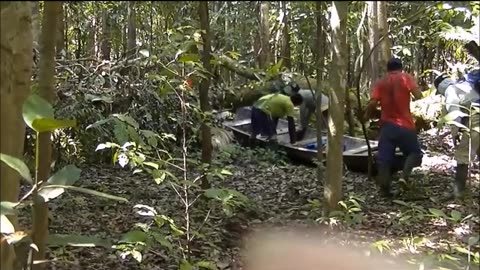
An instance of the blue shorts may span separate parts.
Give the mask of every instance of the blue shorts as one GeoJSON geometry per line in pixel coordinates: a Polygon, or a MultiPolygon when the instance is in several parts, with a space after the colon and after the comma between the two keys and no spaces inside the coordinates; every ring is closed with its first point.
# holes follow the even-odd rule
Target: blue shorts
{"type": "Polygon", "coordinates": [[[394,165],[395,153],[397,147],[399,147],[403,154],[405,158],[411,154],[418,154],[422,157],[422,152],[416,131],[412,130],[387,122],[382,125],[380,132],[380,136],[378,148],[378,153],[377,158],[378,162],[387,165],[394,165]]]}
{"type": "Polygon", "coordinates": [[[251,122],[252,136],[254,137],[259,134],[270,137],[276,134],[276,125],[274,120],[262,110],[254,107],[252,107],[251,116],[251,122]]]}

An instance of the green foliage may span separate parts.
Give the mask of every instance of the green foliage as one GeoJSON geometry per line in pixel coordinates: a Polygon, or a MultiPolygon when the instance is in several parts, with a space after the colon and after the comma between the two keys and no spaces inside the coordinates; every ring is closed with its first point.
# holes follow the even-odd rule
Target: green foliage
{"type": "MultiPolygon", "coordinates": [[[[73,165],[68,165],[55,173],[45,182],[41,182],[37,179],[33,180],[30,174],[30,171],[22,160],[4,154],[0,154],[0,159],[11,168],[15,170],[24,178],[28,180],[33,185],[30,191],[23,197],[19,203],[5,202],[1,202],[2,210],[1,218],[2,228],[1,233],[5,235],[9,240],[9,244],[13,244],[29,236],[21,232],[15,232],[15,229],[5,215],[14,213],[14,207],[18,205],[30,197],[33,197],[32,203],[28,205],[47,202],[59,196],[63,193],[65,188],[72,189],[86,193],[112,199],[118,199],[126,201],[126,199],[102,193],[84,188],[71,186],[80,178],[81,170],[73,165]],[[22,237],[15,237],[19,233],[22,237]]],[[[35,95],[31,95],[26,101],[23,107],[23,117],[27,125],[35,131],[37,140],[36,147],[38,150],[40,141],[38,140],[40,132],[47,132],[74,126],[75,120],[66,121],[58,120],[53,117],[53,107],[49,103],[39,96],[35,95]]],[[[95,243],[103,243],[93,238],[73,235],[52,235],[48,240],[51,245],[60,245],[95,246],[95,243]]],[[[37,150],[35,157],[36,161],[35,171],[40,170],[38,161],[41,157],[37,150]]],[[[29,248],[36,248],[36,246],[32,246],[29,248]]]]}
{"type": "Polygon", "coordinates": [[[396,222],[398,222],[398,224],[406,225],[406,226],[420,222],[428,215],[427,211],[423,206],[419,206],[412,202],[413,203],[407,203],[403,201],[398,200],[394,200],[393,202],[399,205],[404,206],[406,210],[404,211],[402,210],[396,218],[396,222]]]}
{"type": "Polygon", "coordinates": [[[228,189],[224,189],[212,188],[213,189],[208,189],[204,191],[204,196],[208,198],[213,199],[221,203],[222,208],[225,214],[229,217],[233,216],[233,210],[237,207],[248,207],[251,203],[248,198],[244,195],[237,191],[228,189]]]}
{"type": "Polygon", "coordinates": [[[341,207],[341,210],[336,211],[332,211],[329,215],[330,218],[339,218],[345,224],[349,227],[357,225],[362,223],[365,219],[361,204],[359,203],[364,203],[365,201],[363,197],[352,194],[348,194],[347,200],[341,201],[338,203],[341,207]]]}
{"type": "Polygon", "coordinates": [[[29,168],[26,166],[24,162],[17,158],[1,153],[0,154],[0,160],[2,161],[11,168],[17,171],[22,177],[24,179],[28,181],[28,183],[33,184],[33,181],[30,172],[29,168]]]}

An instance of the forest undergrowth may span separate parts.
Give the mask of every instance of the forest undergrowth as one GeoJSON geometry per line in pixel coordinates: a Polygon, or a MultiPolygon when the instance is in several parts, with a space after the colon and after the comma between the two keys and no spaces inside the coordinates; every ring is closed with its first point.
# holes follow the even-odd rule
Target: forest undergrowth
{"type": "MultiPolygon", "coordinates": [[[[346,196],[341,203],[342,209],[329,218],[322,218],[321,212],[323,185],[316,182],[316,168],[309,166],[291,163],[283,154],[262,148],[252,149],[233,144],[216,153],[214,163],[222,166],[231,173],[213,182],[214,186],[229,188],[248,196],[248,207],[242,207],[234,211],[211,211],[206,201],[200,201],[197,207],[192,210],[192,222],[198,225],[204,223],[201,232],[190,248],[193,256],[204,262],[202,269],[242,269],[241,251],[244,237],[256,230],[266,228],[304,228],[325,234],[325,241],[342,239],[344,244],[358,247],[370,252],[403,257],[422,269],[442,269],[434,267],[444,266],[453,269],[463,269],[479,250],[478,235],[480,228],[479,216],[466,213],[479,213],[478,160],[472,172],[471,196],[462,202],[447,199],[453,172],[454,162],[449,144],[450,136],[442,136],[446,130],[439,132],[434,129],[421,135],[425,153],[423,166],[415,171],[415,186],[411,192],[420,195],[420,199],[409,199],[408,194],[398,197],[393,201],[384,199],[379,196],[374,184],[363,174],[345,172],[343,186],[346,196]],[[203,219],[208,211],[208,220],[203,219]],[[470,256],[464,254],[471,251],[470,256]]],[[[131,170],[117,166],[84,164],[80,186],[129,198],[129,203],[120,203],[66,193],[52,206],[54,215],[50,228],[51,233],[62,234],[75,233],[119,241],[137,225],[148,220],[148,215],[140,215],[139,207],[152,207],[157,213],[171,217],[180,222],[182,218],[180,211],[182,206],[174,191],[164,184],[154,185],[149,175],[133,174],[131,170]]],[[[139,258],[116,249],[79,247],[50,247],[50,255],[54,260],[49,269],[178,269],[174,242],[167,244],[150,247],[141,253],[139,258]]],[[[29,220],[21,219],[21,223],[28,224],[29,220]]]]}

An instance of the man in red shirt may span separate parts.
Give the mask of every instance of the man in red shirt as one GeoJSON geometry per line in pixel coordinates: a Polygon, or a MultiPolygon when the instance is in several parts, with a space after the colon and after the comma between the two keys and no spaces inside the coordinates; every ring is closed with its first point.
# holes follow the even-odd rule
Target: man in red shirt
{"type": "Polygon", "coordinates": [[[368,120],[373,112],[379,104],[381,111],[380,126],[381,126],[377,160],[378,170],[377,183],[380,187],[382,195],[389,197],[393,195],[390,188],[391,184],[391,168],[394,160],[396,148],[399,147],[405,158],[405,164],[403,170],[403,177],[407,182],[413,168],[420,165],[422,160],[422,153],[418,139],[414,122],[410,110],[410,95],[413,94],[416,99],[422,98],[422,94],[414,78],[410,75],[402,71],[402,64],[399,59],[393,58],[387,62],[387,70],[388,74],[374,85],[371,95],[371,99],[366,108],[364,119],[368,120]]]}

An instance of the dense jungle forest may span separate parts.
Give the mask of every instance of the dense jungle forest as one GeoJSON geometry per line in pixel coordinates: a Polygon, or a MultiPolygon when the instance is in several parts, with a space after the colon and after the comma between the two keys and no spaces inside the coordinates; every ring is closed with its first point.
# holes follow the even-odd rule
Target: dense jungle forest
{"type": "MultiPolygon", "coordinates": [[[[442,73],[458,81],[480,64],[480,3],[476,1],[167,1],[5,1],[0,3],[0,84],[1,102],[0,133],[1,269],[118,269],[243,270],[270,269],[480,269],[480,170],[478,154],[469,161],[466,195],[461,198],[451,197],[456,167],[457,130],[453,115],[447,112],[444,93],[439,93],[433,81],[442,73]],[[423,97],[409,103],[423,153],[422,163],[413,170],[409,183],[402,182],[401,171],[394,173],[393,189],[402,191],[393,198],[380,197],[376,184],[375,153],[380,134],[379,113],[368,122],[362,118],[374,84],[387,74],[387,63],[392,57],[401,59],[404,71],[415,78],[423,97]],[[318,110],[308,120],[308,141],[321,143],[324,134],[328,151],[308,149],[298,143],[246,145],[239,130],[230,128],[239,119],[241,109],[250,106],[279,85],[294,85],[311,91],[318,108],[323,96],[328,97],[328,113],[318,110]],[[363,153],[346,160],[345,138],[353,138],[361,144],[363,153]],[[308,154],[312,162],[303,162],[291,154],[308,154]]],[[[478,125],[461,126],[462,137],[478,138],[478,125]]],[[[296,107],[294,120],[297,124],[301,113],[296,107]]],[[[463,116],[473,118],[475,107],[463,116]]]]}

